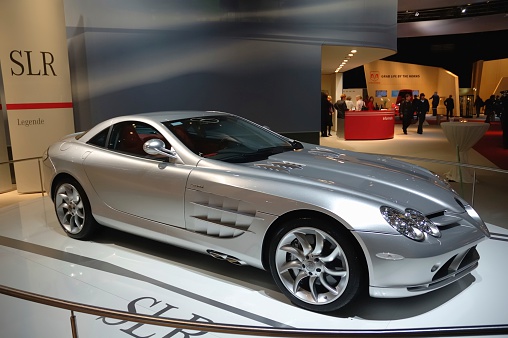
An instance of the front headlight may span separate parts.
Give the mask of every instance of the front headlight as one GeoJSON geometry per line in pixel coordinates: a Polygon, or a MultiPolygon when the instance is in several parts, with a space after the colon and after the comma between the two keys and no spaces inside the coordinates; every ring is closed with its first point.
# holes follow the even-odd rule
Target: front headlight
{"type": "Polygon", "coordinates": [[[383,217],[388,223],[391,226],[401,234],[411,239],[418,241],[424,240],[426,233],[434,237],[440,237],[441,234],[437,226],[420,212],[416,210],[408,208],[403,211],[387,206],[381,206],[380,211],[383,217]]]}

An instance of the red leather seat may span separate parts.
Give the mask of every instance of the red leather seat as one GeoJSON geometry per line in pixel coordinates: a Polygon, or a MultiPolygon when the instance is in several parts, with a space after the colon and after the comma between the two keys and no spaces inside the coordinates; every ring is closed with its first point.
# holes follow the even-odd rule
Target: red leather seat
{"type": "Polygon", "coordinates": [[[143,142],[136,131],[133,125],[129,123],[124,125],[122,131],[121,129],[119,141],[117,149],[124,152],[142,155],[146,154],[143,149],[143,142]]]}
{"type": "Polygon", "coordinates": [[[196,153],[196,149],[194,143],[190,137],[187,131],[182,126],[179,126],[171,128],[171,130],[180,141],[188,148],[192,151],[196,153]]]}

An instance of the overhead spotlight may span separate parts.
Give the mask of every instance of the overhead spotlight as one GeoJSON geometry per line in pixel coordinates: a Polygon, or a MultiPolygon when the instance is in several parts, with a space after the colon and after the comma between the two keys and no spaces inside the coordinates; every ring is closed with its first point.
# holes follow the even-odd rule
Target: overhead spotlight
{"type": "Polygon", "coordinates": [[[421,14],[417,11],[415,13],[416,18],[417,17],[421,14]]]}
{"type": "Polygon", "coordinates": [[[348,54],[349,57],[351,57],[355,54],[349,53],[351,54],[348,54]]]}
{"type": "Polygon", "coordinates": [[[352,52],[350,53],[356,53],[358,51],[354,49],[350,51],[352,52]]]}
{"type": "Polygon", "coordinates": [[[462,14],[466,13],[467,9],[465,8],[461,8],[461,12],[462,14]]]}

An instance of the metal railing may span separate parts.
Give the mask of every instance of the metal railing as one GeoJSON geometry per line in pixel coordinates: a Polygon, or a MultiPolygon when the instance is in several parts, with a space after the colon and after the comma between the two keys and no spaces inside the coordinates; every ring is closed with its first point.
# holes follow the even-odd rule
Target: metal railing
{"type": "Polygon", "coordinates": [[[304,337],[308,338],[319,337],[427,337],[446,337],[492,335],[508,335],[508,325],[485,325],[479,326],[445,327],[398,329],[360,330],[299,329],[277,328],[216,323],[208,323],[151,316],[120,311],[73,302],[40,295],[0,285],[0,293],[33,302],[71,311],[71,329],[73,338],[78,338],[75,312],[145,324],[206,332],[269,337],[304,337]]]}
{"type": "MultiPolygon", "coordinates": [[[[9,296],[70,311],[70,321],[72,338],[78,338],[75,312],[109,318],[151,325],[207,332],[268,337],[305,337],[309,338],[316,337],[426,337],[488,336],[508,335],[508,324],[447,327],[415,328],[400,329],[358,330],[353,329],[347,330],[279,328],[226,324],[220,323],[209,323],[158,317],[127,312],[89,305],[58,299],[0,285],[0,293],[9,296]]],[[[390,155],[382,155],[389,157],[410,161],[425,162],[450,166],[457,166],[474,170],[474,181],[472,185],[472,200],[474,200],[476,181],[476,170],[490,171],[507,175],[508,170],[454,162],[406,156],[390,155]]],[[[4,164],[30,160],[40,160],[40,157],[0,163],[4,164]]],[[[39,173],[41,181],[41,190],[44,196],[41,166],[39,161],[39,173]]]]}
{"type": "MultiPolygon", "coordinates": [[[[472,195],[471,196],[472,206],[474,205],[474,201],[477,181],[476,177],[477,177],[476,171],[480,170],[503,174],[508,175],[508,170],[498,168],[483,166],[476,165],[467,163],[463,163],[447,161],[407,156],[397,155],[389,154],[391,155],[383,155],[385,156],[399,159],[409,161],[425,162],[430,163],[439,164],[449,166],[458,166],[460,169],[465,168],[473,170],[472,195]]],[[[464,183],[461,181],[457,182],[460,186],[463,193],[464,183]]],[[[378,154],[372,154],[375,155],[380,155],[378,154]]]]}
{"type": "Polygon", "coordinates": [[[29,158],[26,158],[22,159],[12,160],[1,162],[0,161],[0,165],[9,164],[13,164],[17,163],[22,162],[37,160],[38,166],[39,176],[41,192],[42,196],[44,196],[44,189],[43,185],[42,172],[41,161],[42,157],[33,157],[29,158]]]}

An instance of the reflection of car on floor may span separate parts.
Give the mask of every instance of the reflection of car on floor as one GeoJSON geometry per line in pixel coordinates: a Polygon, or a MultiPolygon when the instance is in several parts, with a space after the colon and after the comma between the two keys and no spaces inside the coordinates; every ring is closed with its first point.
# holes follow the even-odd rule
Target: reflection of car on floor
{"type": "Polygon", "coordinates": [[[64,231],[72,238],[87,239],[102,225],[205,253],[238,265],[247,264],[270,271],[277,285],[292,302],[304,308],[320,312],[334,311],[349,303],[360,293],[369,290],[372,297],[404,297],[422,294],[456,281],[476,268],[479,258],[475,246],[490,234],[471,206],[451,189],[448,184],[427,170],[414,165],[383,157],[301,143],[282,136],[238,116],[216,112],[163,112],[119,117],[102,122],[87,132],[73,134],[50,146],[44,156],[44,169],[48,190],[55,204],[56,215],[64,231]]]}

